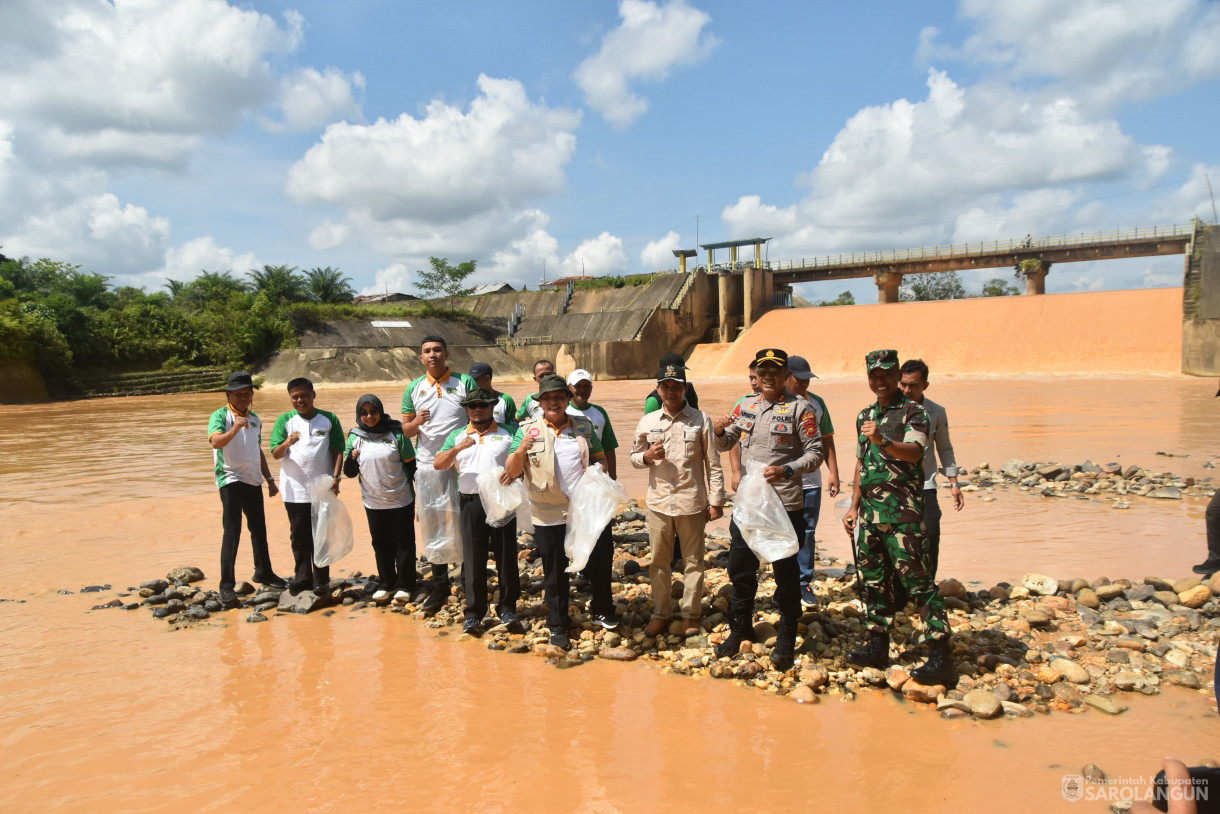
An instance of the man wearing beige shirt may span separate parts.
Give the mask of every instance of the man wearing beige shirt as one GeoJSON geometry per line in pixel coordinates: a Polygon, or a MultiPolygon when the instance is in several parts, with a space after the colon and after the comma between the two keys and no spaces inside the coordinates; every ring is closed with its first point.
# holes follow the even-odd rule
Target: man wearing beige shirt
{"type": "Polygon", "coordinates": [[[655,611],[644,633],[655,637],[667,628],[672,615],[671,564],[675,535],[681,540],[684,566],[684,588],[680,605],[684,636],[698,635],[704,580],[704,523],[721,518],[725,495],[722,470],[713,435],[713,423],[707,415],[685,403],[686,382],[684,365],[667,364],[658,372],[657,389],[662,401],[662,409],[645,415],[637,426],[630,458],[634,467],[649,470],[649,487],[646,498],[651,554],[649,573],[655,611]]]}

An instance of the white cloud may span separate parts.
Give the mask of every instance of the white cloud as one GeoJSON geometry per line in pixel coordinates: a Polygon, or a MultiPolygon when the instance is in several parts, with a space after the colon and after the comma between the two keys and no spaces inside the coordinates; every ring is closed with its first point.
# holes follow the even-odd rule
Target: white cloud
{"type": "Polygon", "coordinates": [[[152,272],[150,276],[179,280],[192,280],[203,271],[220,272],[230,271],[236,276],[244,276],[249,270],[260,266],[253,253],[238,253],[229,248],[218,246],[211,234],[188,241],[180,246],[171,248],[166,252],[164,266],[156,272],[152,272]]]}
{"type": "Polygon", "coordinates": [[[561,268],[564,276],[574,276],[578,275],[601,276],[624,273],[630,269],[630,261],[623,248],[622,239],[607,232],[603,232],[597,237],[583,241],[575,250],[564,258],[561,268]]]}
{"type": "Polygon", "coordinates": [[[365,78],[358,72],[348,75],[334,68],[327,68],[323,73],[310,66],[280,80],[280,98],[277,105],[282,113],[282,121],[264,120],[265,126],[272,132],[287,129],[301,131],[307,131],[339,119],[363,120],[363,114],[353,92],[353,88],[365,89],[365,78]]]}
{"type": "Polygon", "coordinates": [[[346,242],[351,233],[351,228],[346,224],[327,221],[317,226],[311,230],[307,238],[307,242],[311,249],[320,251],[335,248],[346,242]]]}
{"type": "Polygon", "coordinates": [[[648,101],[632,92],[631,83],[641,81],[663,82],[675,68],[692,65],[706,59],[719,42],[715,36],[702,32],[711,19],[708,14],[687,4],[684,0],[673,0],[663,5],[645,0],[621,0],[618,6],[622,24],[604,37],[599,51],[585,60],[575,71],[574,78],[584,93],[589,106],[596,110],[616,128],[625,128],[648,110],[648,101]]]}
{"type": "MultiPolygon", "coordinates": [[[[1014,78],[1048,78],[1062,82],[1086,104],[1106,106],[1169,95],[1189,85],[1220,76],[1220,6],[1206,0],[1080,0],[1070,3],[1048,0],[962,0],[959,15],[980,29],[963,43],[960,53],[971,62],[994,66],[1014,78]]],[[[921,38],[921,53],[945,56],[929,43],[921,38]]]]}
{"type": "Polygon", "coordinates": [[[510,282],[516,287],[540,282],[545,271],[548,278],[553,279],[561,274],[558,252],[559,242],[545,230],[549,218],[544,213],[535,210],[526,214],[532,222],[524,236],[511,241],[507,247],[494,252],[490,263],[479,267],[476,275],[480,282],[510,282]]]}
{"type": "Polygon", "coordinates": [[[375,281],[373,285],[362,288],[360,292],[363,295],[372,295],[390,293],[412,293],[412,282],[410,272],[407,266],[400,263],[394,263],[377,271],[375,275],[375,281]]]}
{"type": "Polygon", "coordinates": [[[641,252],[640,257],[641,265],[647,270],[673,269],[677,267],[678,261],[673,254],[673,250],[682,248],[681,243],[681,236],[676,232],[671,230],[661,239],[649,242],[641,252]]]}

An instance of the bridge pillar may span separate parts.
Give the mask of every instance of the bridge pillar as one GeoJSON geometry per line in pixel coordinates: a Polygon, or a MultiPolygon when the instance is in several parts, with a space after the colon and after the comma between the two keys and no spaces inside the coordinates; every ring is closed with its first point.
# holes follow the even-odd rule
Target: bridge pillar
{"type": "Polygon", "coordinates": [[[899,289],[903,276],[901,272],[892,271],[874,272],[874,280],[878,288],[878,304],[899,303],[899,289]]]}
{"type": "Polygon", "coordinates": [[[1045,294],[1045,279],[1049,271],[1051,263],[1038,259],[1023,260],[1020,265],[1021,270],[1026,280],[1026,295],[1040,295],[1045,294]]]}
{"type": "Polygon", "coordinates": [[[752,326],[754,319],[754,301],[755,293],[754,286],[755,282],[753,273],[754,269],[746,268],[741,271],[742,276],[743,290],[743,318],[742,331],[747,330],[752,326]]]}
{"type": "Polygon", "coordinates": [[[718,324],[720,328],[720,334],[719,341],[725,343],[732,341],[731,332],[730,312],[729,275],[722,272],[717,275],[718,279],[718,324]]]}

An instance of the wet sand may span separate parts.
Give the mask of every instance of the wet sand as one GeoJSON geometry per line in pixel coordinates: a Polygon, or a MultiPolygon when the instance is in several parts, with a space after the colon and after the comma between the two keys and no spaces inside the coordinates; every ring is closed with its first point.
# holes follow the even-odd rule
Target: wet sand
{"type": "MultiPolygon", "coordinates": [[[[173,632],[143,611],[86,611],[113,594],[56,594],[98,582],[124,588],[183,564],[200,565],[215,585],[220,521],[204,427],[217,395],[112,400],[11,408],[1,438],[0,552],[6,564],[0,597],[27,601],[0,603],[0,696],[0,805],[5,811],[231,809],[235,806],[322,811],[407,804],[425,811],[466,808],[611,811],[704,808],[940,811],[980,805],[997,812],[1061,806],[1061,777],[1092,761],[1114,776],[1151,776],[1166,753],[1193,763],[1218,751],[1220,722],[1206,695],[1170,687],[1160,696],[1130,698],[1131,710],[1116,719],[1093,713],[1018,721],[952,722],[890,695],[866,690],[851,705],[828,698],[810,709],[728,683],[665,675],[641,665],[598,662],[559,672],[534,656],[490,652],[478,642],[459,642],[400,616],[374,612],[287,617],[252,626],[233,613],[193,630],[173,632]]],[[[927,394],[948,407],[960,463],[999,465],[1009,457],[1067,462],[1115,460],[1202,478],[1213,473],[1202,465],[1218,455],[1213,381],[1171,378],[1076,381],[943,381],[927,394]],[[1159,458],[1157,451],[1191,454],[1191,458],[1159,458]]],[[[1132,510],[1009,492],[988,504],[969,494],[965,512],[945,518],[942,573],[988,584],[1036,570],[1059,577],[1183,576],[1204,551],[1202,502],[1134,500],[1132,510]]],[[[607,407],[624,444],[651,382],[598,383],[593,400],[607,407]]],[[[841,429],[869,399],[862,382],[829,382],[818,388],[841,429]]],[[[345,483],[342,497],[356,520],[357,548],[337,569],[372,571],[373,560],[355,483],[345,483]]],[[[275,500],[267,503],[273,562],[282,573],[291,565],[284,512],[275,500]]],[[[710,412],[729,406],[744,388],[735,384],[700,385],[701,405],[710,412]]],[[[850,555],[827,498],[819,536],[830,554],[850,555]]],[[[357,391],[326,391],[318,403],[348,421],[357,391]]],[[[267,421],[289,407],[284,393],[259,392],[255,408],[267,421]]],[[[633,496],[643,495],[644,479],[625,463],[622,477],[633,496]]],[[[251,569],[247,545],[242,545],[238,577],[251,569]]],[[[394,405],[402,392],[375,390],[394,405]]]]}

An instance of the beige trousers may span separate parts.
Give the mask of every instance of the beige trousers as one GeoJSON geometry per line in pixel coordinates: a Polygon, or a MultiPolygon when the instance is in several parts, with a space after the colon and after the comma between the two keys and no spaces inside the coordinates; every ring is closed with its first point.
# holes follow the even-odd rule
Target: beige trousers
{"type": "Polygon", "coordinates": [[[647,509],[648,527],[652,560],[649,569],[655,617],[665,619],[672,617],[671,564],[676,533],[679,540],[684,564],[684,590],[680,605],[682,618],[697,619],[701,616],[701,601],[704,585],[705,528],[706,513],[676,516],[661,514],[647,509]]]}

